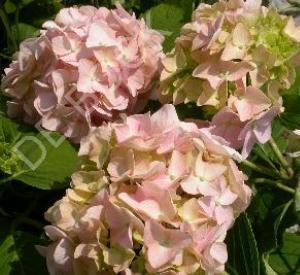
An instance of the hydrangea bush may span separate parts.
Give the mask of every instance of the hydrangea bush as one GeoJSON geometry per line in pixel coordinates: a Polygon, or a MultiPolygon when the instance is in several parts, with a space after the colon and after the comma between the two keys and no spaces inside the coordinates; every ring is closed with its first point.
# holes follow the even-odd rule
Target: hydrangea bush
{"type": "Polygon", "coordinates": [[[293,17],[280,14],[272,6],[266,7],[258,0],[221,0],[210,4],[194,0],[149,0],[146,5],[141,1],[103,1],[101,8],[97,0],[76,6],[49,1],[45,3],[8,1],[0,5],[0,18],[6,33],[6,43],[0,57],[7,59],[1,84],[0,113],[0,274],[98,275],[102,274],[141,275],[145,274],[184,275],[244,274],[253,275],[299,274],[300,168],[300,93],[300,29],[293,17]],[[40,19],[37,28],[17,21],[33,7],[53,11],[50,17],[40,19]],[[283,265],[278,256],[286,256],[283,265]]]}

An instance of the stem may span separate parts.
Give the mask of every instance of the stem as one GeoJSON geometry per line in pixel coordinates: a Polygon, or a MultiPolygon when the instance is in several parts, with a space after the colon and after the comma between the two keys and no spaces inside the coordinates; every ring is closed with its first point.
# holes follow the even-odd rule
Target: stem
{"type": "MultiPolygon", "coordinates": [[[[37,221],[27,217],[23,217],[19,220],[21,224],[22,223],[27,224],[40,230],[43,229],[44,226],[45,225],[37,221]]],[[[15,216],[9,214],[1,208],[0,209],[0,215],[1,215],[8,218],[12,218],[15,216]]],[[[16,217],[18,217],[17,215],[16,217]]]]}
{"type": "Polygon", "coordinates": [[[0,215],[1,215],[5,217],[9,217],[10,215],[5,211],[1,208],[0,209],[0,215]]]}
{"type": "Polygon", "coordinates": [[[28,220],[31,220],[32,223],[32,221],[31,219],[27,217],[33,211],[36,206],[38,202],[39,198],[40,197],[36,196],[32,203],[24,212],[17,216],[16,217],[13,221],[11,226],[11,230],[14,230],[21,224],[26,220],[28,224],[28,220]]]}
{"type": "Polygon", "coordinates": [[[299,13],[300,9],[299,7],[291,6],[287,7],[278,9],[278,12],[281,13],[289,15],[297,13],[299,13]]]}
{"type": "Polygon", "coordinates": [[[0,17],[7,33],[8,38],[10,39],[13,45],[15,51],[17,49],[17,45],[14,35],[12,33],[10,26],[9,21],[5,12],[2,6],[0,6],[0,17]]]}
{"type": "Polygon", "coordinates": [[[295,6],[300,7],[300,2],[297,0],[288,0],[287,2],[292,5],[295,6]]]}
{"type": "Polygon", "coordinates": [[[4,58],[5,59],[12,60],[12,57],[4,54],[2,53],[0,53],[0,57],[4,58]]]}
{"type": "Polygon", "coordinates": [[[24,170],[22,171],[21,171],[13,175],[8,177],[1,180],[0,181],[0,185],[4,183],[6,183],[13,180],[18,176],[29,171],[30,170],[24,170]]]}
{"type": "Polygon", "coordinates": [[[44,228],[44,224],[41,223],[35,220],[25,217],[26,218],[23,218],[19,221],[22,223],[27,224],[40,230],[44,228]]]}
{"type": "Polygon", "coordinates": [[[274,178],[276,176],[273,174],[278,174],[276,175],[281,176],[277,171],[274,171],[265,167],[255,164],[247,160],[246,160],[242,162],[242,164],[250,168],[255,171],[260,173],[274,178]]]}
{"type": "MultiPolygon", "coordinates": [[[[262,159],[267,162],[272,168],[273,169],[277,171],[277,174],[281,174],[280,173],[278,169],[274,163],[267,157],[262,159]]],[[[263,153],[264,152],[265,155],[269,155],[268,154],[266,151],[264,146],[263,145],[263,144],[258,143],[257,145],[260,149],[263,153]]]]}
{"type": "Polygon", "coordinates": [[[19,4],[16,5],[15,19],[16,35],[15,39],[18,41],[20,41],[19,37],[20,37],[19,22],[19,14],[20,10],[19,8],[19,4]]]}
{"type": "Polygon", "coordinates": [[[294,173],[293,169],[292,169],[287,161],[282,154],[275,141],[271,136],[271,139],[269,141],[271,147],[278,159],[283,167],[287,172],[288,176],[291,178],[293,177],[294,173]]]}
{"type": "Polygon", "coordinates": [[[294,195],[295,194],[295,190],[294,189],[289,187],[285,185],[280,182],[275,181],[263,178],[258,178],[253,181],[256,184],[266,184],[277,188],[287,192],[294,195]]]}

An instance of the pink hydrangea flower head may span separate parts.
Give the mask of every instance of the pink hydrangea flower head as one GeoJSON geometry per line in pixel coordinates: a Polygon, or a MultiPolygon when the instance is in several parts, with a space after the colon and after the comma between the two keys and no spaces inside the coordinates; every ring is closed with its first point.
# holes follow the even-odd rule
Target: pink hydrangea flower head
{"type": "Polygon", "coordinates": [[[186,24],[182,27],[180,36],[176,39],[174,49],[162,60],[163,68],[158,96],[163,103],[173,102],[173,104],[193,103],[199,106],[212,106],[217,114],[212,124],[214,134],[223,136],[229,143],[237,149],[243,147],[245,141],[236,139],[244,124],[253,123],[259,115],[282,103],[281,93],[290,87],[295,80],[295,69],[299,64],[300,27],[296,26],[293,18],[280,15],[273,9],[264,7],[260,0],[242,0],[240,1],[218,1],[212,5],[201,3],[195,11],[191,22],[186,24]],[[228,132],[233,130],[233,136],[226,133],[225,125],[230,116],[234,121],[228,132]],[[222,118],[223,126],[220,119],[225,114],[227,118],[222,118]]]}
{"type": "Polygon", "coordinates": [[[72,183],[65,196],[47,211],[45,216],[55,230],[61,232],[48,247],[39,248],[40,252],[47,258],[48,268],[52,275],[64,270],[73,274],[103,274],[110,270],[117,274],[190,274],[201,273],[214,274],[223,271],[227,260],[227,250],[224,241],[227,231],[233,224],[236,217],[249,206],[251,190],[245,183],[246,177],[238,168],[233,159],[241,159],[240,154],[230,147],[224,139],[214,135],[206,128],[199,128],[195,123],[180,121],[173,105],[164,105],[160,110],[153,114],[148,113],[123,117],[121,121],[111,123],[92,129],[89,135],[82,140],[79,154],[83,157],[81,169],[72,176],[72,183]],[[63,261],[69,265],[62,266],[63,261]],[[58,249],[63,252],[57,254],[58,249]],[[173,273],[169,270],[179,271],[173,273]]]}
{"type": "Polygon", "coordinates": [[[25,122],[34,123],[40,120],[42,127],[48,130],[60,132],[78,142],[86,134],[92,126],[100,126],[103,122],[117,119],[121,113],[130,114],[141,110],[145,105],[153,88],[154,79],[159,76],[161,65],[160,61],[163,56],[162,49],[163,37],[157,32],[147,27],[144,21],[136,19],[135,15],[130,15],[118,4],[116,9],[96,8],[88,6],[65,8],[60,11],[54,20],[45,22],[38,38],[31,38],[21,43],[19,52],[16,54],[16,58],[5,71],[5,75],[2,80],[2,90],[10,99],[8,105],[8,112],[10,116],[24,118],[25,122]]]}

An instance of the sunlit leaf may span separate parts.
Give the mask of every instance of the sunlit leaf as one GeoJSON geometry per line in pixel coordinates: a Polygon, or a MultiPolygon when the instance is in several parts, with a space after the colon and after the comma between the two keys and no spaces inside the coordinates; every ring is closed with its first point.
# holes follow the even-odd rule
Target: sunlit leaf
{"type": "Polygon", "coordinates": [[[169,52],[174,46],[174,42],[176,38],[180,35],[180,30],[184,23],[190,20],[192,12],[193,6],[193,1],[189,0],[179,0],[177,1],[165,1],[165,3],[160,4],[150,9],[142,16],[148,26],[162,33],[165,37],[164,48],[165,52],[169,52]]]}
{"type": "MultiPolygon", "coordinates": [[[[12,175],[12,179],[16,179],[34,187],[42,189],[53,189],[64,188],[68,183],[68,178],[73,172],[77,164],[77,150],[72,146],[70,142],[60,135],[56,133],[43,132],[39,132],[29,127],[25,127],[4,117],[0,117],[0,141],[4,145],[9,147],[11,151],[12,157],[18,156],[18,170],[12,175]]],[[[3,154],[3,158],[8,159],[3,154]]]]}
{"type": "Polygon", "coordinates": [[[279,274],[289,274],[293,275],[300,274],[300,236],[295,234],[285,233],[283,240],[283,244],[281,248],[271,254],[269,259],[269,263],[273,270],[279,274]]]}

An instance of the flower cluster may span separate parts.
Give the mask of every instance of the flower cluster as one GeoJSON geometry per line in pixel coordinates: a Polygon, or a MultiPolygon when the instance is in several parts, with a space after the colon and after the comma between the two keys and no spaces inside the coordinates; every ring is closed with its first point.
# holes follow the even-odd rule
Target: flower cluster
{"type": "Polygon", "coordinates": [[[29,123],[35,123],[41,119],[41,125],[46,129],[60,132],[76,141],[86,135],[91,127],[100,125],[105,121],[115,120],[122,113],[134,113],[141,110],[147,101],[153,86],[154,79],[160,75],[160,60],[163,56],[162,47],[163,37],[157,32],[148,28],[143,20],[137,20],[134,15],[128,13],[118,4],[116,9],[97,8],[90,6],[74,7],[62,9],[54,20],[44,23],[41,35],[37,38],[28,39],[21,43],[19,52],[15,55],[15,59],[5,71],[5,76],[2,81],[2,89],[7,96],[11,98],[8,104],[8,112],[11,117],[20,117],[29,123]]]}
{"type": "Polygon", "coordinates": [[[214,136],[205,128],[199,128],[194,122],[183,122],[178,119],[174,106],[166,105],[153,115],[147,114],[124,116],[121,122],[109,123],[93,130],[87,137],[82,140],[79,154],[83,157],[81,171],[75,173],[72,178],[72,188],[68,189],[65,197],[47,211],[46,218],[52,225],[46,227],[46,232],[53,242],[47,247],[39,247],[40,252],[47,258],[47,263],[50,274],[168,274],[191,274],[204,271],[209,275],[224,271],[224,265],[227,260],[227,250],[224,241],[227,231],[232,225],[236,217],[248,206],[251,194],[249,187],[244,183],[245,177],[235,164],[232,158],[240,158],[239,153],[227,146],[222,138],[214,136]]]}
{"type": "Polygon", "coordinates": [[[257,0],[220,1],[212,5],[200,4],[194,13],[193,21],[183,26],[180,37],[177,38],[174,50],[163,60],[164,69],[161,76],[161,82],[159,95],[162,102],[171,102],[175,104],[193,102],[199,106],[208,105],[213,106],[218,111],[223,109],[221,114],[214,120],[219,122],[213,125],[215,134],[223,132],[216,127],[227,128],[229,124],[234,134],[229,141],[233,147],[239,148],[244,144],[243,153],[244,158],[248,155],[252,147],[256,142],[265,143],[270,137],[270,125],[273,118],[282,111],[281,92],[291,86],[295,78],[295,68],[299,63],[300,27],[296,27],[293,18],[279,15],[274,9],[261,6],[261,1],[257,0]]]}

